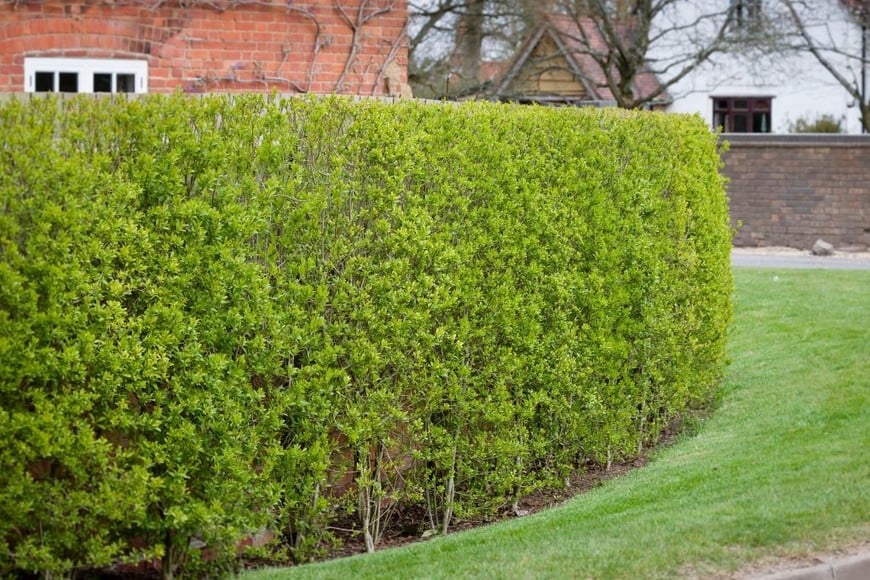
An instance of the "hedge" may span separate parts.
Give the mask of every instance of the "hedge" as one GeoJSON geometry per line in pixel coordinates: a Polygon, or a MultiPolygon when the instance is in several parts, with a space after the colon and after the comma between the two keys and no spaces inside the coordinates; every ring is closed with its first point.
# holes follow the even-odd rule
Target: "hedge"
{"type": "Polygon", "coordinates": [[[112,100],[94,98],[13,100],[0,105],[0,534],[0,575],[19,572],[62,574],[159,558],[164,574],[225,572],[236,564],[240,539],[269,528],[287,554],[301,562],[329,543],[329,523],[353,513],[370,550],[396,521],[396,512],[420,513],[419,531],[445,531],[458,519],[495,513],[535,488],[556,485],[578,467],[635,456],[679,416],[712,400],[723,370],[732,286],[729,262],[731,233],[716,140],[698,118],[616,110],[539,108],[478,103],[455,105],[250,96],[190,98],[178,95],[112,100]]]}

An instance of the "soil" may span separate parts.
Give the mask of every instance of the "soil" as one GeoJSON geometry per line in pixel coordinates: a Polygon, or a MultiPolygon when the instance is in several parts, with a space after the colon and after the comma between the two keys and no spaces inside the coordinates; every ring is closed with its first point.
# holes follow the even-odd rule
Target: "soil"
{"type": "MultiPolygon", "coordinates": [[[[515,506],[508,506],[496,515],[489,518],[463,521],[451,526],[449,532],[454,533],[518,517],[523,517],[564,504],[567,501],[602,485],[605,481],[621,476],[648,463],[648,454],[631,461],[612,464],[608,470],[606,466],[591,463],[581,472],[577,472],[568,478],[568,485],[561,489],[539,490],[519,500],[515,506]]],[[[390,533],[384,536],[377,546],[378,551],[424,541],[419,531],[419,522],[424,521],[424,514],[407,511],[396,515],[390,533]]],[[[349,529],[354,523],[349,521],[346,528],[339,524],[331,530],[340,541],[341,546],[331,551],[319,561],[361,554],[366,552],[364,540],[358,532],[349,529]]],[[[671,434],[654,449],[660,448],[672,442],[675,436],[671,434]]]]}
{"type": "MultiPolygon", "coordinates": [[[[624,475],[647,464],[650,453],[673,444],[679,435],[678,429],[674,427],[666,432],[657,446],[647,449],[644,455],[630,461],[614,463],[609,467],[597,464],[590,464],[570,477],[566,487],[559,489],[540,490],[521,499],[516,506],[509,506],[491,518],[460,522],[449,529],[451,533],[467,530],[505,520],[529,515],[561,505],[571,499],[603,485],[607,481],[624,475]]],[[[681,570],[680,577],[691,579],[729,580],[759,578],[786,570],[796,570],[860,554],[870,554],[870,542],[862,542],[835,550],[823,551],[808,550],[802,554],[770,557],[750,564],[736,571],[728,573],[703,571],[690,567],[681,570]]],[[[396,515],[390,532],[378,543],[377,550],[393,548],[427,540],[420,535],[420,524],[426,517],[421,511],[407,510],[396,515]]],[[[355,521],[337,522],[331,530],[340,541],[337,547],[316,561],[340,558],[365,553],[365,544],[362,535],[352,529],[357,525],[355,521]]],[[[132,578],[139,580],[159,578],[158,570],[141,567],[135,570],[112,571],[104,570],[85,573],[81,577],[97,580],[132,578]]],[[[287,565],[282,563],[264,560],[246,561],[248,568],[287,565]]]]}
{"type": "MultiPolygon", "coordinates": [[[[600,486],[606,481],[623,475],[649,463],[649,453],[674,443],[678,435],[678,429],[675,423],[663,435],[658,445],[646,450],[644,455],[630,461],[613,463],[609,466],[591,463],[568,478],[568,485],[560,489],[541,490],[524,497],[514,506],[509,506],[491,518],[463,521],[450,527],[450,534],[517,517],[524,517],[543,510],[558,506],[573,498],[600,486]]],[[[406,510],[395,515],[390,530],[377,545],[378,551],[424,541],[420,531],[420,522],[426,521],[423,511],[406,510]]],[[[329,529],[339,541],[336,547],[315,562],[366,553],[363,536],[355,528],[359,526],[354,518],[347,521],[338,521],[329,529]]],[[[122,579],[149,580],[161,578],[157,567],[144,564],[136,567],[122,566],[115,569],[91,570],[82,571],[76,576],[85,580],[118,580],[122,579]]],[[[277,562],[261,559],[250,559],[243,564],[249,569],[276,566],[285,566],[287,562],[277,562]]]]}
{"type": "MultiPolygon", "coordinates": [[[[515,506],[507,506],[499,513],[489,518],[463,521],[451,526],[449,530],[451,534],[518,517],[524,517],[548,509],[560,506],[569,500],[601,486],[607,481],[624,475],[633,470],[648,465],[650,454],[673,444],[682,434],[680,421],[676,421],[662,432],[659,443],[644,450],[641,456],[625,462],[612,462],[609,466],[591,462],[567,478],[567,485],[561,488],[539,490],[520,499],[515,506]]],[[[420,522],[426,521],[423,512],[406,511],[395,516],[391,526],[391,533],[385,535],[377,545],[378,551],[407,545],[428,540],[421,535],[420,522]]],[[[337,523],[329,530],[340,540],[339,546],[322,557],[311,561],[322,561],[366,553],[365,543],[361,534],[353,528],[359,527],[355,520],[337,523]]],[[[706,416],[708,412],[696,411],[691,423],[695,424],[706,416]]],[[[268,561],[252,563],[255,568],[269,565],[268,561]]]]}

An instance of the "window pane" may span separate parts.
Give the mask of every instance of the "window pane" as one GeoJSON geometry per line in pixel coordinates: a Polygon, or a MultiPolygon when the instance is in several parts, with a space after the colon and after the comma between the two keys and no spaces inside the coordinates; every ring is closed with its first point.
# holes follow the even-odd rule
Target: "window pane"
{"type": "Polygon", "coordinates": [[[754,113],[752,117],[753,126],[752,128],[752,132],[757,133],[770,133],[770,118],[769,113],[765,112],[761,112],[759,113],[754,113]]]}
{"type": "Polygon", "coordinates": [[[62,92],[71,93],[90,92],[97,93],[146,91],[148,75],[148,62],[143,60],[104,58],[100,59],[55,57],[24,57],[23,88],[25,92],[62,92]]]}
{"type": "Polygon", "coordinates": [[[54,92],[54,72],[35,72],[35,92],[54,92]]]}
{"type": "Polygon", "coordinates": [[[112,92],[112,75],[109,73],[95,73],[93,76],[93,92],[98,93],[105,93],[112,92]]]}
{"type": "Polygon", "coordinates": [[[78,73],[59,73],[59,92],[67,92],[74,93],[78,92],[78,73]]]}
{"type": "Polygon", "coordinates": [[[742,113],[738,113],[733,115],[733,123],[732,132],[748,132],[747,115],[742,113]]]}
{"type": "Polygon", "coordinates": [[[761,14],[761,0],[747,0],[747,9],[748,15],[750,19],[758,19],[761,14]]]}
{"type": "Polygon", "coordinates": [[[121,93],[131,93],[135,92],[135,74],[123,74],[119,73],[116,78],[117,84],[116,92],[121,93]]]}
{"type": "Polygon", "coordinates": [[[748,108],[748,100],[744,99],[735,99],[734,102],[734,109],[743,110],[749,109],[748,108]]]}

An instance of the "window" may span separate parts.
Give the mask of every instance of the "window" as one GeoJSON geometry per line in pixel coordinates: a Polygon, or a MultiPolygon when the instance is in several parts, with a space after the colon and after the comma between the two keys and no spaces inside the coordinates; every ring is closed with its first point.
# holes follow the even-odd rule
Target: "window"
{"type": "Polygon", "coordinates": [[[721,127],[723,132],[744,133],[771,133],[771,125],[772,97],[713,97],[713,127],[717,128],[721,127]]]}
{"type": "Polygon", "coordinates": [[[730,0],[731,20],[731,24],[732,30],[739,31],[755,31],[759,29],[761,25],[762,13],[762,0],[730,0]]]}
{"type": "Polygon", "coordinates": [[[63,58],[25,58],[25,92],[103,93],[147,93],[148,62],[144,60],[63,58]]]}

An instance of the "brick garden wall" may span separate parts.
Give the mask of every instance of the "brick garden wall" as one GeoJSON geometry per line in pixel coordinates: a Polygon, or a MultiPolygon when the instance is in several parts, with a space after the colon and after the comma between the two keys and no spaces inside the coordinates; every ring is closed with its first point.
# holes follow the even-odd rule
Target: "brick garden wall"
{"type": "Polygon", "coordinates": [[[743,222],[734,242],[736,246],[785,246],[808,249],[819,237],[839,248],[870,246],[870,136],[848,135],[743,135],[729,134],[722,137],[730,143],[730,150],[723,155],[725,175],[731,179],[728,188],[730,198],[732,223],[743,222]]]}
{"type": "Polygon", "coordinates": [[[223,91],[263,91],[396,95],[406,86],[407,48],[405,29],[408,0],[308,0],[283,2],[278,0],[65,0],[0,0],[0,93],[24,91],[24,56],[147,59],[149,63],[149,92],[170,92],[180,88],[188,92],[223,91]]]}

